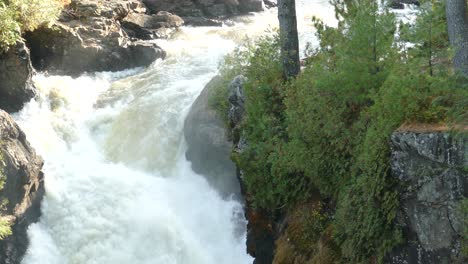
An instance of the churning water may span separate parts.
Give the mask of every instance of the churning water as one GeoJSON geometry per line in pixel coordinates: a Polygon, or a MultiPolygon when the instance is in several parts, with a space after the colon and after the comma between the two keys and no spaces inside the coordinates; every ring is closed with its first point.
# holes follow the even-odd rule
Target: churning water
{"type": "MultiPolygon", "coordinates": [[[[145,69],[135,69],[117,73],[96,73],[76,78],[38,74],[34,80],[39,90],[39,96],[14,117],[27,134],[28,139],[45,160],[46,195],[42,204],[43,217],[29,228],[30,245],[23,264],[231,264],[251,263],[252,259],[246,254],[245,237],[245,222],[242,205],[238,201],[221,198],[200,175],[194,173],[184,155],[183,123],[191,105],[204,86],[217,72],[218,62],[246,36],[257,36],[277,24],[275,11],[270,11],[240,19],[233,26],[217,28],[183,28],[173,39],[156,42],[168,52],[167,60],[157,62],[145,69]]],[[[312,37],[310,18],[315,14],[331,24],[334,20],[332,10],[325,1],[298,1],[299,25],[302,40],[312,37]]]]}

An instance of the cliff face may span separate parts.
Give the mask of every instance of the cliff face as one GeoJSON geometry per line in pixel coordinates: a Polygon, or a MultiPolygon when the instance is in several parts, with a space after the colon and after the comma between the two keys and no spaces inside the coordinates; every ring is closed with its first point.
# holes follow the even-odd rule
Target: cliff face
{"type": "Polygon", "coordinates": [[[0,192],[0,200],[8,203],[0,208],[0,217],[9,220],[12,226],[12,235],[11,235],[0,241],[0,263],[9,264],[14,264],[19,263],[27,248],[28,244],[27,229],[30,224],[36,222],[40,215],[40,205],[44,192],[43,174],[41,170],[43,163],[42,157],[38,156],[29,144],[24,133],[6,112],[0,110],[0,174],[1,180],[4,184],[0,192]]]}
{"type": "Polygon", "coordinates": [[[467,137],[453,136],[446,132],[427,132],[423,133],[411,132],[395,132],[391,137],[392,152],[391,165],[393,175],[401,181],[402,185],[400,190],[401,206],[398,219],[398,223],[402,226],[407,243],[390,254],[388,263],[396,264],[405,263],[465,263],[460,254],[460,246],[463,229],[463,221],[466,216],[462,216],[459,207],[460,201],[467,196],[468,188],[468,176],[465,169],[468,164],[468,152],[467,137]]]}
{"type": "Polygon", "coordinates": [[[33,69],[31,63],[29,50],[23,42],[19,42],[7,51],[0,51],[0,108],[10,112],[14,112],[20,110],[24,104],[30,100],[35,95],[31,79],[33,73],[33,69]]]}
{"type": "Polygon", "coordinates": [[[141,2],[134,0],[104,1],[92,0],[72,0],[70,5],[63,10],[59,20],[51,27],[42,27],[26,34],[25,38],[30,49],[33,66],[40,71],[47,71],[56,74],[78,75],[85,72],[102,71],[117,71],[129,68],[147,66],[159,58],[165,58],[165,52],[155,44],[141,41],[130,38],[122,26],[121,21],[130,15],[144,15],[146,8],[141,2]]]}

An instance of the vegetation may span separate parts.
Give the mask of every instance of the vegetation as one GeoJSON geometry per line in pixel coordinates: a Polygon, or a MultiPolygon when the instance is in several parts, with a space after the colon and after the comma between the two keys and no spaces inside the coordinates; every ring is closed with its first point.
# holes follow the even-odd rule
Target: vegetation
{"type": "MultiPolygon", "coordinates": [[[[375,0],[338,1],[334,3],[340,23],[337,28],[331,28],[314,18],[320,47],[308,51],[309,56],[301,74],[287,83],[283,82],[279,41],[277,36],[265,36],[253,45],[249,43],[237,49],[234,55],[229,56],[222,68],[223,76],[245,75],[249,81],[244,87],[246,112],[242,126],[243,136],[249,143],[242,152],[233,155],[233,159],[244,172],[244,179],[252,205],[275,212],[306,203],[319,191],[322,198],[331,201],[331,217],[321,217],[316,209],[302,227],[293,224],[291,231],[300,230],[301,236],[290,235],[296,248],[317,242],[318,238],[330,233],[333,241],[327,249],[327,256],[339,256],[342,263],[367,263],[371,260],[381,262],[385,254],[402,241],[401,229],[394,223],[399,203],[396,188],[398,183],[389,175],[390,155],[389,142],[391,133],[404,123],[466,124],[467,114],[468,82],[465,77],[456,75],[450,66],[450,56],[443,4],[435,1],[422,4],[423,11],[416,25],[398,25],[394,16],[386,10],[381,10],[375,0]],[[410,49],[407,41],[415,44],[410,49]]],[[[225,103],[213,103],[220,109],[227,109],[225,103]]],[[[217,98],[225,100],[224,92],[219,92],[217,98]]]]}
{"type": "MultiPolygon", "coordinates": [[[[3,218],[1,214],[0,215],[0,240],[1,240],[10,235],[11,235],[12,231],[11,228],[10,223],[7,219],[3,218]]],[[[6,178],[4,174],[4,163],[2,154],[0,151],[0,192],[3,188],[5,179],[6,178]]],[[[0,210],[4,208],[6,206],[6,202],[2,201],[0,205],[0,210]]]]}
{"type": "Polygon", "coordinates": [[[63,6],[70,1],[64,0],[0,0],[0,50],[4,50],[18,41],[21,40],[21,35],[26,31],[31,31],[44,24],[48,24],[54,22],[58,17],[63,6]]]}

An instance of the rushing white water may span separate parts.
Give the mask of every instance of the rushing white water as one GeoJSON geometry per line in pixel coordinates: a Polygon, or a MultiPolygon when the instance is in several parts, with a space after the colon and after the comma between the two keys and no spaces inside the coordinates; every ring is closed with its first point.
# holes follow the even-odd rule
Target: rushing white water
{"type": "MultiPolygon", "coordinates": [[[[29,103],[15,117],[27,134],[28,139],[45,160],[46,195],[42,204],[43,217],[29,228],[30,245],[23,264],[170,264],[251,263],[252,259],[247,255],[245,245],[245,222],[241,205],[238,201],[222,199],[207,183],[203,177],[194,173],[184,156],[183,121],[192,103],[208,81],[216,74],[218,62],[246,36],[256,36],[277,24],[275,11],[271,11],[238,20],[234,26],[218,28],[183,28],[174,39],[157,42],[169,53],[166,60],[156,62],[146,69],[137,69],[116,73],[98,73],[74,79],[70,77],[37,75],[34,80],[39,90],[39,98],[29,103]]],[[[325,0],[298,2],[299,24],[302,40],[311,39],[310,17],[314,14],[333,24],[333,13],[325,0]]]]}

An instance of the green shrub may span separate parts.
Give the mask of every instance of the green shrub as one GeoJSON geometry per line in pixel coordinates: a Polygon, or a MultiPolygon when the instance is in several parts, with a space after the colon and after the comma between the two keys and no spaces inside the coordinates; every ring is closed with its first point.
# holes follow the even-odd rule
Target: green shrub
{"type": "MultiPolygon", "coordinates": [[[[9,221],[3,217],[0,213],[0,240],[1,240],[8,236],[12,234],[11,225],[10,221],[9,221]]],[[[4,174],[4,169],[5,165],[3,159],[3,155],[1,151],[0,154],[0,192],[2,191],[5,181],[6,178],[4,174]]],[[[8,201],[2,201],[0,205],[0,212],[2,211],[8,201]]],[[[1,141],[0,144],[1,146],[1,141]]]]}
{"type": "Polygon", "coordinates": [[[21,37],[20,31],[21,29],[19,22],[16,19],[16,14],[14,10],[8,7],[2,2],[0,2],[0,50],[3,50],[10,46],[15,44],[21,37]]]}
{"type": "MultiPolygon", "coordinates": [[[[334,256],[340,256],[342,263],[368,263],[371,258],[381,263],[384,256],[394,247],[403,241],[402,232],[394,222],[399,208],[398,183],[390,174],[390,135],[404,123],[434,123],[458,126],[467,120],[468,83],[464,77],[456,76],[449,70],[445,70],[449,54],[441,4],[435,1],[412,28],[401,27],[400,37],[395,38],[396,24],[393,14],[378,9],[377,2],[372,0],[353,1],[335,1],[340,22],[338,28],[330,28],[314,18],[319,44],[317,49],[308,51],[307,66],[297,78],[286,83],[282,81],[277,37],[267,37],[243,50],[248,52],[229,57],[224,67],[232,70],[230,77],[238,73],[245,74],[249,81],[245,84],[246,112],[242,126],[243,135],[248,144],[244,152],[233,155],[238,167],[244,171],[244,180],[253,205],[273,212],[294,207],[310,198],[317,190],[335,205],[332,221],[334,256]],[[400,49],[408,38],[418,45],[411,49],[400,49]],[[431,33],[427,31],[427,23],[431,23],[431,33]]],[[[324,225],[317,220],[309,232],[302,232],[307,229],[305,222],[293,229],[313,236],[296,236],[290,244],[311,245],[324,225]]]]}
{"type": "Polygon", "coordinates": [[[58,0],[0,0],[0,50],[4,50],[18,41],[21,40],[21,34],[27,31],[31,31],[42,25],[52,23],[57,19],[64,5],[68,1],[58,0]]]}

